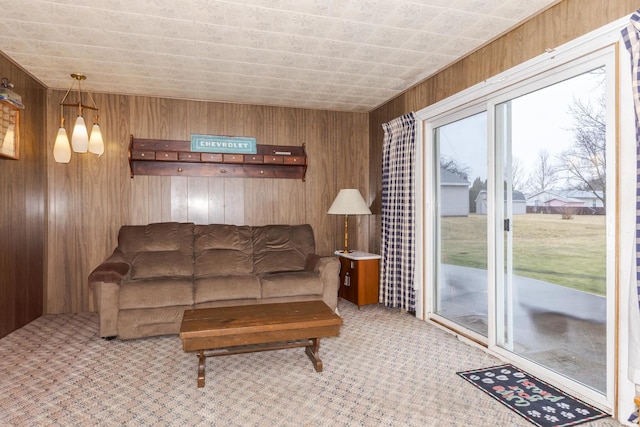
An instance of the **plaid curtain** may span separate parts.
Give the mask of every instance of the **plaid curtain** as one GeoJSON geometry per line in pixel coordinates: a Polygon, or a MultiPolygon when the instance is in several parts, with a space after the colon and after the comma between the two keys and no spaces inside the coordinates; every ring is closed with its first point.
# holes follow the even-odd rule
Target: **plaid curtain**
{"type": "Polygon", "coordinates": [[[380,303],[390,307],[399,307],[408,311],[415,311],[414,269],[415,259],[415,123],[415,113],[410,113],[384,124],[382,187],[382,230],[380,303]]]}
{"type": "MultiPolygon", "coordinates": [[[[636,222],[635,255],[636,264],[635,273],[635,281],[636,287],[631,294],[630,302],[629,327],[629,379],[637,384],[640,380],[640,347],[639,315],[640,307],[640,116],[640,9],[631,15],[629,25],[621,31],[626,49],[629,51],[631,58],[632,85],[635,114],[637,168],[636,173],[637,182],[636,191],[636,222]]],[[[639,416],[637,411],[629,417],[629,421],[636,422],[639,416]]]]}
{"type": "MultiPolygon", "coordinates": [[[[631,56],[632,74],[632,84],[635,113],[636,137],[637,165],[640,165],[640,88],[640,10],[630,16],[630,24],[622,30],[622,35],[625,45],[631,56]]],[[[640,307],[640,232],[636,232],[636,281],[639,309],[640,307]]],[[[640,168],[637,172],[636,209],[636,225],[640,224],[640,168]]]]}

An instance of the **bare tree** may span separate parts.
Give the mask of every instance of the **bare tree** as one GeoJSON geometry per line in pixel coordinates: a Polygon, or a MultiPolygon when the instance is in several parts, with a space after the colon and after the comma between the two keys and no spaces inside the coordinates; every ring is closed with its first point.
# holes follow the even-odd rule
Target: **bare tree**
{"type": "Polygon", "coordinates": [[[527,178],[521,162],[519,158],[514,157],[512,160],[511,170],[512,186],[513,190],[519,191],[526,192],[527,182],[527,178]]]}
{"type": "Polygon", "coordinates": [[[571,148],[561,154],[561,160],[564,167],[570,176],[569,184],[572,188],[592,192],[606,207],[606,128],[605,105],[605,96],[604,90],[594,103],[584,102],[575,98],[569,110],[574,119],[572,130],[574,134],[574,140],[571,148]]]}
{"type": "Polygon", "coordinates": [[[540,150],[538,154],[534,170],[529,177],[528,185],[531,190],[535,193],[544,191],[554,189],[559,179],[559,169],[553,162],[548,151],[546,150],[540,150]]]}
{"type": "Polygon", "coordinates": [[[441,157],[440,162],[440,168],[446,170],[459,176],[466,180],[468,180],[469,171],[469,167],[465,165],[459,163],[455,160],[450,158],[445,157],[441,157]]]}

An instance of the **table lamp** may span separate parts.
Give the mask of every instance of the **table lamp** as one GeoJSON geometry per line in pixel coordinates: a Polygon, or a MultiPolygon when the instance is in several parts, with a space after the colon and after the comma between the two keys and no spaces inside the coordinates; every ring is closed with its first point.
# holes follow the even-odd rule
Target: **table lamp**
{"type": "Polygon", "coordinates": [[[341,189],[337,196],[333,202],[327,213],[335,215],[344,215],[344,248],[343,253],[351,252],[348,247],[348,215],[370,215],[371,212],[358,189],[341,189]]]}

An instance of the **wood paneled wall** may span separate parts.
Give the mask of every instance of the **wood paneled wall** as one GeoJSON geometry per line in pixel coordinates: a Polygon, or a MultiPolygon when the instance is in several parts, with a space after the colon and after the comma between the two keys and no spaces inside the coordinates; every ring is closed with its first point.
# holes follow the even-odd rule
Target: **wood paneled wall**
{"type": "Polygon", "coordinates": [[[100,120],[107,147],[103,157],[74,154],[69,165],[55,164],[51,151],[59,120],[60,91],[45,91],[39,84],[4,58],[0,58],[1,71],[14,82],[28,106],[23,115],[21,161],[0,160],[0,219],[2,223],[0,234],[0,333],[22,324],[42,311],[41,291],[44,287],[45,311],[49,313],[94,310],[87,282],[88,273],[112,251],[120,225],[172,220],[211,223],[215,222],[257,225],[271,223],[310,223],[315,229],[318,253],[328,254],[342,245],[342,219],[326,215],[326,211],[340,188],[358,187],[372,207],[374,216],[351,218],[353,248],[375,252],[380,250],[379,214],[381,186],[382,123],[409,112],[421,109],[544,52],[545,48],[559,45],[633,12],[640,4],[637,0],[565,0],[368,114],[345,113],[247,105],[212,103],[110,94],[94,95],[101,110],[100,120]],[[260,144],[306,144],[309,161],[306,181],[171,177],[129,177],[127,154],[129,133],[144,138],[188,139],[192,132],[257,137],[260,144]]]}
{"type": "MultiPolygon", "coordinates": [[[[382,124],[411,111],[418,111],[517,65],[544,53],[545,49],[556,47],[632,13],[640,7],[640,0],[564,0],[509,32],[393,99],[371,112],[369,116],[370,160],[369,194],[380,194],[382,179],[381,173],[383,132],[382,124]]],[[[369,243],[372,251],[376,252],[380,250],[380,229],[379,216],[371,217],[369,235],[372,239],[369,243]]]]}
{"type": "MultiPolygon", "coordinates": [[[[73,154],[70,164],[55,164],[51,152],[59,120],[58,104],[64,93],[56,90],[50,95],[48,142],[49,210],[47,303],[46,311],[50,313],[94,310],[92,296],[87,285],[87,275],[115,249],[118,229],[124,224],[144,224],[163,221],[187,221],[197,223],[220,223],[256,225],[309,223],[314,227],[317,253],[328,255],[342,246],[343,218],[326,215],[327,210],[340,188],[359,188],[367,199],[369,168],[368,143],[368,114],[347,113],[249,105],[229,104],[122,95],[94,95],[100,110],[100,119],[107,150],[101,158],[88,154],[73,154]],[[130,134],[143,138],[188,140],[191,133],[255,136],[259,144],[305,145],[309,163],[305,180],[138,176],[130,178],[127,153],[130,134]]],[[[357,249],[368,250],[368,218],[352,219],[352,238],[357,249]]],[[[90,78],[85,86],[90,88],[90,78]]]]}
{"type": "Polygon", "coordinates": [[[40,316],[43,311],[44,267],[45,247],[44,243],[45,229],[45,116],[46,94],[45,88],[0,53],[0,77],[7,77],[14,86],[14,91],[21,95],[26,108],[21,111],[19,160],[13,160],[0,158],[0,338],[40,316]]]}

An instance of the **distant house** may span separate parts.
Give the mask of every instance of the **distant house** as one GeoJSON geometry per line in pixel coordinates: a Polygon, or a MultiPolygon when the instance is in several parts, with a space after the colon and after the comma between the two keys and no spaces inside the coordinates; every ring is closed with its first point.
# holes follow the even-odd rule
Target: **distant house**
{"type": "MultiPolygon", "coordinates": [[[[546,190],[527,197],[526,203],[528,212],[535,213],[556,213],[565,208],[576,209],[577,214],[604,214],[604,205],[601,199],[591,192],[578,190],[546,190]]],[[[596,192],[598,196],[602,197],[602,192],[596,192]]]]}
{"type": "MultiPolygon", "coordinates": [[[[512,191],[512,212],[514,215],[527,214],[526,199],[523,193],[519,191],[512,191]]],[[[478,194],[475,201],[476,205],[476,213],[483,214],[487,214],[487,194],[486,190],[481,190],[478,194]]],[[[505,198],[505,205],[506,203],[506,196],[505,198]]]]}
{"type": "Polygon", "coordinates": [[[582,201],[584,203],[584,207],[593,208],[604,208],[604,205],[601,199],[603,196],[603,191],[596,191],[597,196],[592,192],[588,191],[576,190],[565,190],[560,193],[568,197],[582,201]]]}
{"type": "Polygon", "coordinates": [[[440,177],[441,197],[440,208],[442,216],[468,216],[469,212],[469,191],[470,183],[465,179],[456,174],[444,169],[440,169],[440,177]]]}

